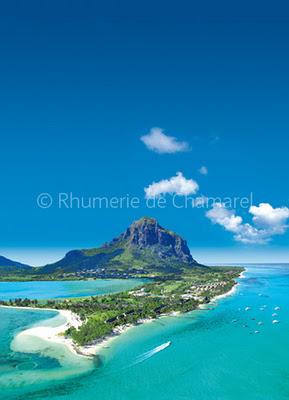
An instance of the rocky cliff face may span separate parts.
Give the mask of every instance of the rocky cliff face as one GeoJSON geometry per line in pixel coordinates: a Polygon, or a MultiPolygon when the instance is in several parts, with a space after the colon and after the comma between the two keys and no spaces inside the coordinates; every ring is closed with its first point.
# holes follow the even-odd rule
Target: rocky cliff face
{"type": "Polygon", "coordinates": [[[41,273],[66,272],[89,271],[103,269],[107,275],[110,270],[114,277],[118,277],[118,271],[124,275],[125,271],[138,270],[142,273],[158,271],[180,272],[184,266],[197,266],[198,264],[192,257],[189,249],[185,240],[173,232],[165,229],[159,225],[156,219],[144,217],[130,225],[120,236],[108,243],[98,248],[78,250],[74,250],[67,253],[65,257],[56,263],[45,266],[41,269],[41,273]]]}
{"type": "Polygon", "coordinates": [[[150,248],[155,251],[159,257],[164,258],[173,256],[185,263],[197,263],[192,257],[186,241],[176,234],[170,231],[165,229],[159,225],[156,219],[145,217],[131,224],[127,229],[117,240],[127,242],[132,246],[141,249],[150,248]]]}

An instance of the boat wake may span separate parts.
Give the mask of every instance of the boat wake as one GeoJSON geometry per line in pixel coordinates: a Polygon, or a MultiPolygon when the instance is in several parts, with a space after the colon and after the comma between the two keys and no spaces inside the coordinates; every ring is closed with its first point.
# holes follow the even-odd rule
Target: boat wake
{"type": "Polygon", "coordinates": [[[135,362],[131,365],[135,365],[143,362],[150,358],[156,354],[164,350],[171,345],[171,341],[169,341],[165,343],[161,345],[160,345],[149,351],[144,353],[138,357],[137,358],[135,362]]]}

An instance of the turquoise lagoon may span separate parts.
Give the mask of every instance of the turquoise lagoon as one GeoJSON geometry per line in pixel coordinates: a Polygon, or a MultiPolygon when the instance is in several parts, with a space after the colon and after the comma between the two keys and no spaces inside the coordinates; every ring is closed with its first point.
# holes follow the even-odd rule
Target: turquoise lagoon
{"type": "MultiPolygon", "coordinates": [[[[1,352],[0,377],[1,392],[5,400],[43,399],[64,400],[88,400],[92,399],[107,400],[149,400],[153,399],[166,400],[242,400],[284,400],[289,398],[289,265],[250,265],[239,285],[235,294],[208,306],[209,310],[202,310],[176,317],[168,317],[133,328],[114,340],[108,348],[104,349],[96,360],[71,359],[71,368],[67,360],[61,364],[58,357],[52,357],[50,352],[39,354],[27,354],[12,351],[10,346],[15,334],[31,323],[37,323],[46,318],[55,316],[54,312],[0,309],[0,348],[1,352]],[[159,346],[170,341],[171,345],[159,352],[159,346]],[[280,321],[273,325],[272,320],[280,321]]],[[[68,354],[61,357],[73,357],[68,354]]]]}
{"type": "Polygon", "coordinates": [[[98,280],[62,281],[40,281],[18,282],[0,282],[0,300],[6,300],[18,298],[39,299],[50,299],[80,297],[106,294],[129,290],[143,283],[145,280],[133,279],[96,279],[98,280]]]}

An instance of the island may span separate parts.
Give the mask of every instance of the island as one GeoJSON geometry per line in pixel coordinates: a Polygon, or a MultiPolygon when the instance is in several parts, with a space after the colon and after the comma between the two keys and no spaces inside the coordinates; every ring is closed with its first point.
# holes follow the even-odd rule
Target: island
{"type": "Polygon", "coordinates": [[[199,264],[192,256],[185,240],[175,233],[160,226],[156,219],[144,217],[130,225],[125,232],[110,242],[98,248],[81,250],[75,250],[68,252],[64,258],[58,262],[31,270],[33,267],[19,265],[6,265],[4,273],[11,272],[10,277],[23,275],[43,278],[48,276],[52,279],[56,279],[145,278],[146,282],[130,291],[84,298],[57,300],[53,299],[44,301],[18,298],[0,302],[1,306],[33,307],[32,308],[63,310],[69,311],[73,317],[65,325],[65,332],[61,332],[73,345],[73,349],[80,354],[87,354],[81,347],[86,346],[93,346],[121,333],[126,328],[166,315],[189,312],[209,303],[218,297],[232,292],[236,284],[236,280],[244,269],[236,267],[210,267],[199,264]]]}

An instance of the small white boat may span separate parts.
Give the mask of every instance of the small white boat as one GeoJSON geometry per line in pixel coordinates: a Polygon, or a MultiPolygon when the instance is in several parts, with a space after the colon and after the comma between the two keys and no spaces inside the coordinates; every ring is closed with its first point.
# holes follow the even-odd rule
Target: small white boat
{"type": "Polygon", "coordinates": [[[171,345],[172,342],[170,341],[167,342],[159,346],[154,350],[157,350],[159,351],[163,350],[171,345]]]}
{"type": "Polygon", "coordinates": [[[274,320],[273,319],[272,324],[276,324],[280,322],[279,320],[274,320]]]}
{"type": "Polygon", "coordinates": [[[257,334],[261,332],[257,330],[256,330],[255,329],[254,334],[257,334]]]}
{"type": "Polygon", "coordinates": [[[279,315],[277,313],[273,313],[272,316],[273,317],[277,317],[279,315]]]}
{"type": "Polygon", "coordinates": [[[282,309],[278,306],[277,306],[273,309],[276,311],[282,309]]]}
{"type": "Polygon", "coordinates": [[[260,321],[256,324],[260,326],[264,324],[262,323],[264,322],[260,321]]]}
{"type": "Polygon", "coordinates": [[[245,311],[248,311],[252,308],[248,306],[247,306],[245,309],[245,311]]]}

